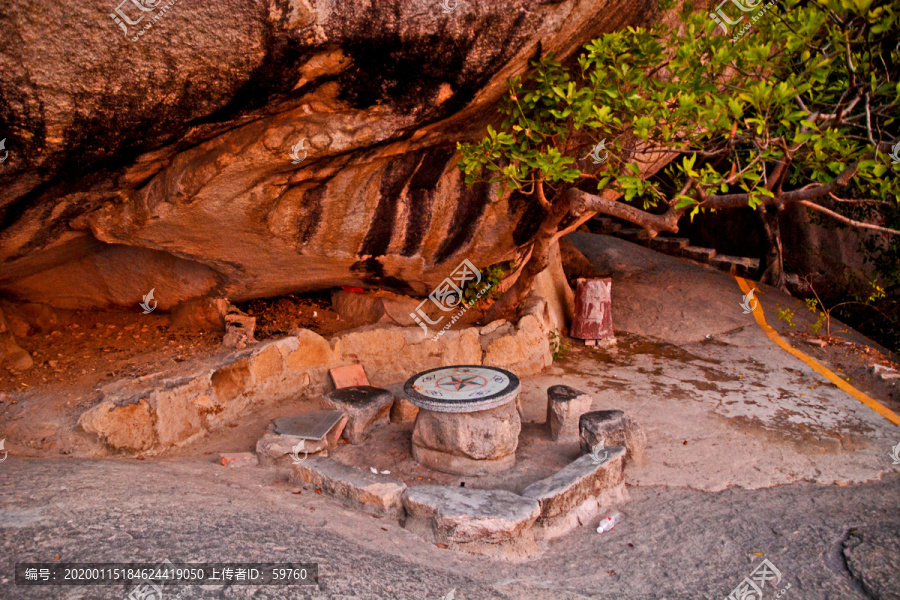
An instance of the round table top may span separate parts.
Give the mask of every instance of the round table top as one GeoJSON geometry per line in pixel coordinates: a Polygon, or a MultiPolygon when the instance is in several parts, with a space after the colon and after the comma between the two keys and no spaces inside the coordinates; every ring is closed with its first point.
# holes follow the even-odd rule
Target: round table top
{"type": "Polygon", "coordinates": [[[499,368],[474,365],[459,365],[432,369],[416,374],[407,381],[404,388],[410,402],[420,408],[437,412],[465,413],[486,410],[501,406],[515,399],[519,392],[520,384],[518,377],[510,372],[499,368]]]}

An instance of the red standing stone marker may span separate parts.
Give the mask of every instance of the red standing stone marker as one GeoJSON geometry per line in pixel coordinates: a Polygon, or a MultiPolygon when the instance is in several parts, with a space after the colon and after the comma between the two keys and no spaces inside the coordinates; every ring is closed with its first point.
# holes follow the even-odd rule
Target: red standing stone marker
{"type": "Polygon", "coordinates": [[[575,311],[570,334],[572,338],[584,339],[587,345],[594,345],[596,341],[610,339],[614,337],[611,314],[611,279],[591,279],[579,278],[577,282],[577,287],[575,297],[575,311]]]}

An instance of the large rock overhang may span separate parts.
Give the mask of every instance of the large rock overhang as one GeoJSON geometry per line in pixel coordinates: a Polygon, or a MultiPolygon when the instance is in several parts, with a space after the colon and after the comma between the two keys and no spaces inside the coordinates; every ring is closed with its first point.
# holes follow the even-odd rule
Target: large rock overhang
{"type": "Polygon", "coordinates": [[[0,39],[10,40],[0,55],[5,76],[0,84],[0,132],[10,156],[0,168],[0,289],[8,297],[70,308],[130,306],[153,287],[162,309],[200,295],[221,295],[238,300],[344,285],[376,286],[424,295],[466,258],[479,267],[513,258],[535,229],[542,213],[523,197],[500,198],[487,183],[466,187],[457,168],[456,142],[476,139],[492,119],[508,78],[524,71],[530,58],[550,52],[566,58],[598,34],[632,24],[646,24],[659,17],[655,2],[458,1],[448,13],[435,1],[392,0],[341,2],[303,0],[176,2],[125,0],[64,1],[49,7],[31,1],[3,7],[0,39]],[[152,25],[132,43],[140,26],[114,22],[122,14],[152,25]],[[290,153],[302,139],[304,160],[294,164],[290,153]]]}

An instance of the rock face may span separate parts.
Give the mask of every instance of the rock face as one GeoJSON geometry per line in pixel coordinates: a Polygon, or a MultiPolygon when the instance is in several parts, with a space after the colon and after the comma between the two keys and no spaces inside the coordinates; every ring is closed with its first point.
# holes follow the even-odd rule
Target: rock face
{"type": "Polygon", "coordinates": [[[541,210],[518,195],[497,202],[489,184],[466,187],[457,168],[456,141],[480,138],[510,77],[523,71],[531,57],[551,52],[566,58],[599,33],[655,20],[655,4],[627,3],[610,10],[605,3],[574,0],[471,0],[446,13],[435,0],[350,0],[341,3],[286,0],[258,3],[230,0],[184,4],[65,0],[40,6],[38,19],[30,2],[3,5],[0,39],[18,41],[0,52],[0,120],[9,156],[0,168],[0,291],[18,299],[74,309],[136,305],[152,287],[162,311],[198,296],[227,297],[233,301],[343,285],[388,288],[424,296],[465,258],[480,267],[512,258],[538,226],[541,210]]]}

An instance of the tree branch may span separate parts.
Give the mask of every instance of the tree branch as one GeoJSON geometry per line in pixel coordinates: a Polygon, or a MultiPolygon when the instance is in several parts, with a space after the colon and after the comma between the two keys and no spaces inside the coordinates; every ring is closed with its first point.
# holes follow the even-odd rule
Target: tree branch
{"type": "Polygon", "coordinates": [[[796,202],[807,207],[824,213],[839,221],[852,226],[887,233],[896,234],[900,235],[900,230],[897,230],[876,225],[862,222],[851,219],[815,203],[805,200],[801,200],[796,202]]]}
{"type": "Polygon", "coordinates": [[[652,238],[661,231],[677,233],[678,229],[677,222],[685,210],[671,208],[665,213],[661,215],[655,215],[616,200],[612,200],[571,187],[566,193],[572,197],[572,212],[576,217],[587,211],[597,212],[625,220],[640,226],[649,232],[652,238]]]}

